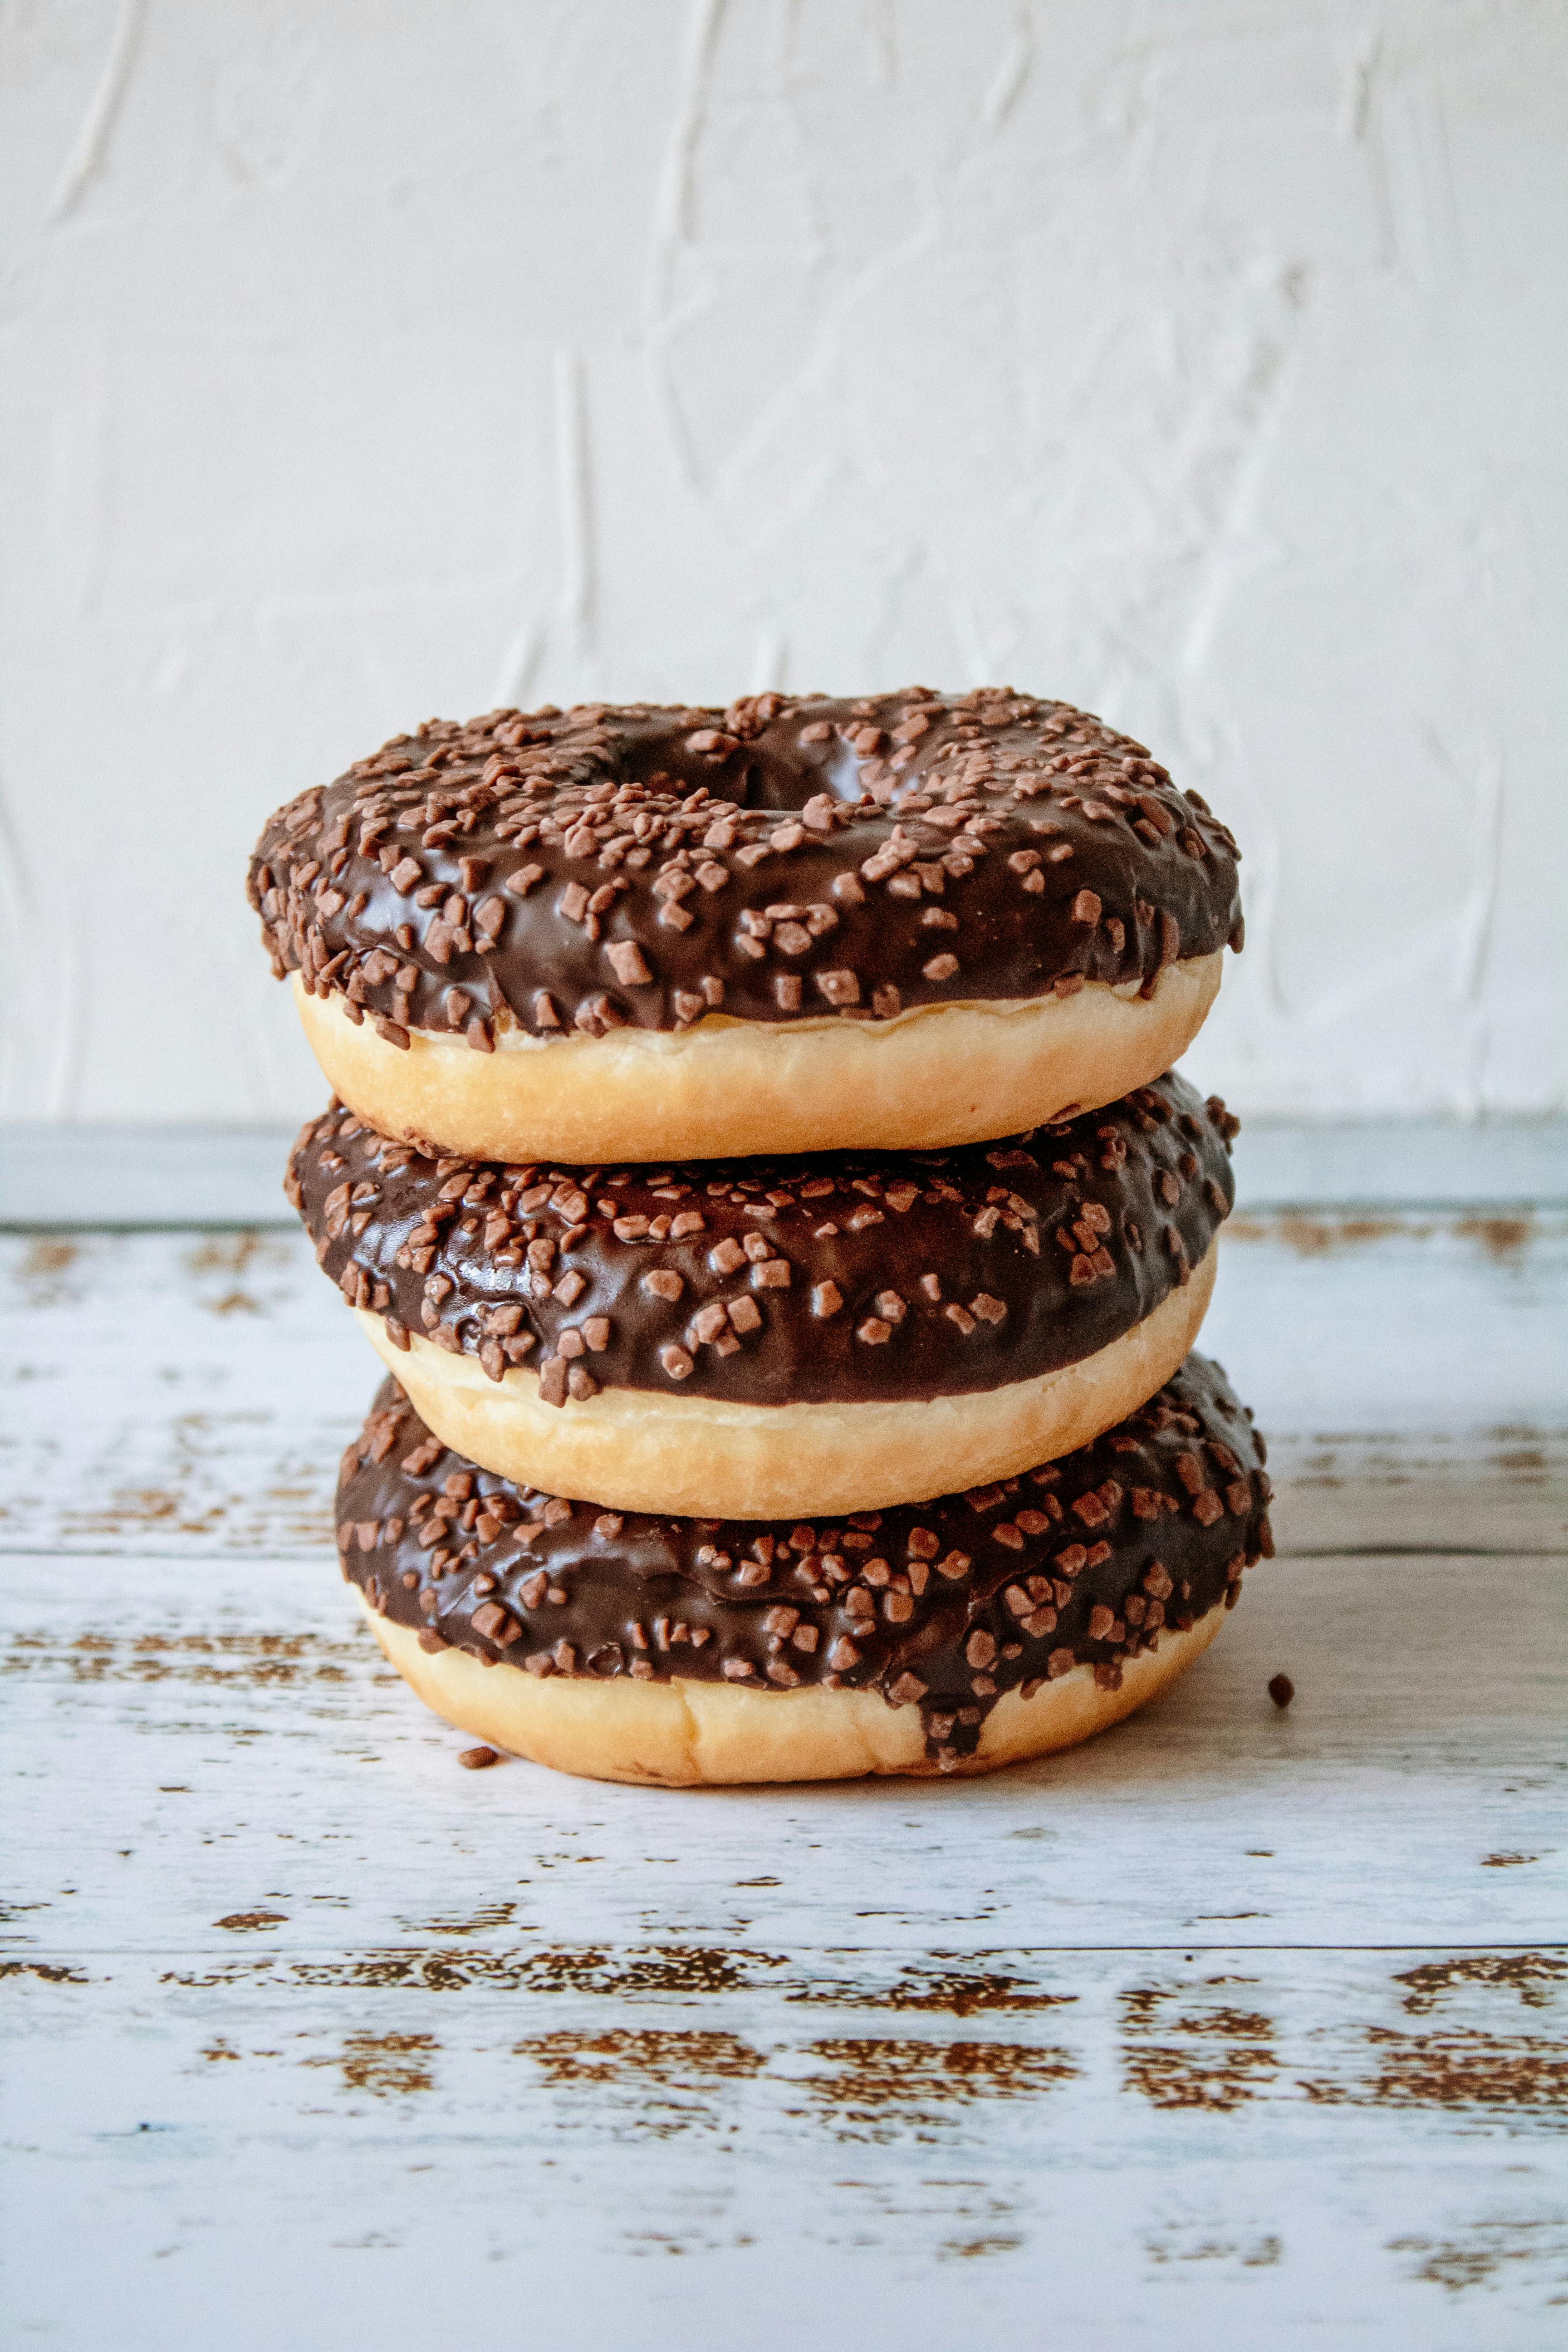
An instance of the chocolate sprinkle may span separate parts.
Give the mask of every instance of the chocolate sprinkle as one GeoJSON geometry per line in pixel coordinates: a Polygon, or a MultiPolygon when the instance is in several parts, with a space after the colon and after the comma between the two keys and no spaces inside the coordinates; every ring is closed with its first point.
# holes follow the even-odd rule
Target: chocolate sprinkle
{"type": "Polygon", "coordinates": [[[710,1521],[613,1513],[512,1485],[440,1446],[393,1380],[384,1382],[363,1431],[344,1454],[336,1503],[342,1572],[387,1619],[418,1632],[425,1647],[458,1646],[491,1664],[540,1675],[722,1680],[759,1688],[878,1689],[890,1706],[919,1705],[931,1759],[948,1767],[976,1749],[984,1718],[1006,1689],[1032,1690],[1085,1663],[1104,1688],[1119,1687],[1125,1662],[1237,1598],[1244,1568],[1271,1551],[1264,1446],[1217,1365],[1195,1354],[1147,1404],[1089,1446],[1031,1473],[963,1495],[825,1524],[710,1521]],[[1217,1500],[1214,1513],[1194,1507],[1202,1495],[1217,1500]]]}
{"type": "Polygon", "coordinates": [[[1025,1135],[937,1154],[843,1155],[614,1169],[490,1165],[424,1156],[336,1108],[301,1131],[285,1181],[327,1274],[352,1303],[383,1316],[397,1347],[413,1332],[478,1360],[493,1380],[520,1363],[538,1370],[545,1400],[559,1404],[603,1387],[695,1393],[756,1404],[971,1394],[1036,1377],[1090,1356],[1145,1318],[1204,1257],[1234,1197],[1228,1150],[1237,1124],[1216,1097],[1206,1102],[1172,1073],[1114,1105],[1025,1135]]]}
{"type": "Polygon", "coordinates": [[[995,688],[943,697],[920,688],[854,702],[764,693],[717,709],[497,709],[463,726],[434,719],[275,813],[252,856],[247,887],[279,978],[290,970],[399,1048],[415,1030],[443,1033],[490,1052],[499,1030],[598,1035],[614,1026],[683,1030],[712,1013],[774,1024],[826,1014],[879,1021],[921,1004],[1068,994],[1089,980],[1152,988],[1164,964],[1241,943],[1236,842],[1197,793],[1180,792],[1143,747],[1071,707],[995,688]]]}

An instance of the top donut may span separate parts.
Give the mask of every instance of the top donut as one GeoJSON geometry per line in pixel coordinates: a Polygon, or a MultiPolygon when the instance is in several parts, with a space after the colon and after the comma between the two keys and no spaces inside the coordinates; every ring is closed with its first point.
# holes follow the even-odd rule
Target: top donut
{"type": "Polygon", "coordinates": [[[633,707],[492,712],[464,726],[435,719],[278,811],[257,844],[248,885],[279,977],[292,971],[306,1032],[337,1094],[383,1131],[483,1159],[666,1159],[801,1150],[947,1148],[1099,1106],[1156,1076],[1191,1041],[1215,996],[1223,946],[1242,944],[1235,840],[1196,793],[1180,792],[1142,746],[1068,706],[994,688],[950,697],[918,688],[848,701],[763,694],[718,709],[633,707]]]}

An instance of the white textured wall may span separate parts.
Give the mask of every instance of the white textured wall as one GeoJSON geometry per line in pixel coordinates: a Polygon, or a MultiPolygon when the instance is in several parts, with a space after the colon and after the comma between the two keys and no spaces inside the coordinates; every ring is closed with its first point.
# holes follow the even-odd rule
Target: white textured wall
{"type": "Polygon", "coordinates": [[[1132,730],[1209,796],[1243,839],[1251,941],[1192,1061],[1248,1109],[1319,1114],[1544,1109],[1563,1101],[1565,1038],[1549,1006],[1563,968],[1563,483],[1568,12],[1529,0],[15,0],[3,10],[5,585],[0,754],[5,798],[5,1110],[16,1117],[255,1118],[300,1111],[318,1093],[240,898],[244,851],[273,803],[420,717],[517,701],[1003,680],[1078,699],[1132,730]]]}

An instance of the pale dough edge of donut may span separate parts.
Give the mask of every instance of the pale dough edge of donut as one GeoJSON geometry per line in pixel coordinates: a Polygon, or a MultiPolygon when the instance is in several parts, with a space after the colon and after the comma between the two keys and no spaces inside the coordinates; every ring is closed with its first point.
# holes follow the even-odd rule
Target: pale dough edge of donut
{"type": "Polygon", "coordinates": [[[1101,1689],[1089,1665],[1077,1666],[1025,1700],[1017,1689],[1005,1693],[984,1723],[978,1752],[946,1774],[925,1756],[922,1721],[917,1706],[890,1707],[878,1692],[814,1688],[779,1692],[686,1679],[661,1682],[552,1675],[540,1678],[503,1663],[489,1667],[458,1647],[426,1654],[414,1631],[380,1616],[355,1587],[362,1611],[387,1660],[427,1706],[458,1729],[506,1753],[579,1777],[673,1787],[851,1779],[871,1775],[950,1778],[980,1774],[1076,1745],[1118,1722],[1155,1696],[1209,1646],[1226,1612],[1219,1603],[1185,1632],[1162,1631],[1157,1647],[1124,1663],[1121,1689],[1101,1689]]]}
{"type": "Polygon", "coordinates": [[[553,1407],[539,1401],[537,1375],[521,1366],[493,1384],[472,1356],[454,1354],[416,1337],[405,1352],[394,1348],[379,1315],[355,1309],[367,1338],[434,1433],[460,1455],[515,1482],[618,1509],[749,1520],[831,1516],[888,1507],[979,1486],[1072,1452],[1126,1417],[1174,1374],[1194,1343],[1210,1299],[1217,1258],[1217,1238],[1184,1286],[1173,1290],[1139,1324],[1079,1363],[994,1390],[927,1399],[761,1406],[628,1389],[603,1389],[596,1397],[553,1407]]]}
{"type": "Polygon", "coordinates": [[[517,1162],[545,1158],[570,1164],[702,1159],[838,1150],[936,1150],[1020,1132],[1073,1109],[1094,1109],[1155,1078],[1185,1051],[1208,1014],[1221,982],[1223,950],[1167,966],[1147,1000],[1131,984],[1090,983],[1072,995],[921,1007],[883,1024],[818,1019],[780,1025],[712,1018],[684,1033],[621,1029],[601,1037],[539,1041],[511,1032],[488,1055],[437,1033],[412,1030],[406,1050],[384,1040],[369,1017],[356,1026],[339,995],[307,995],[297,972],[291,978],[299,1014],[321,1069],[341,1101],[383,1132],[479,1160],[517,1162]]]}

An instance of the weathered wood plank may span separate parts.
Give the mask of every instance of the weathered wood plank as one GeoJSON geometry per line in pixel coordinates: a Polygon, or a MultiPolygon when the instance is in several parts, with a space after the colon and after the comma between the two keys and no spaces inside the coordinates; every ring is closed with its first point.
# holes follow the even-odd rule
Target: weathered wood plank
{"type": "Polygon", "coordinates": [[[229,1227],[247,1224],[289,1226],[293,1216],[280,1191],[288,1153],[299,1126],[226,1127],[197,1124],[100,1125],[17,1121],[0,1123],[0,1224],[38,1228],[229,1227]]]}
{"type": "Polygon", "coordinates": [[[204,2313],[223,2312],[225,2343],[416,2347],[497,2336],[571,2347],[798,2345],[805,2296],[814,2342],[944,2346],[954,2341],[1259,2343],[1287,2325],[1292,2339],[1450,2347],[1558,2342],[1568,2244],[1562,2193],[1564,1954],[1417,1949],[1372,1955],[1014,1956],[984,1978],[866,1983],[838,1961],[789,1989],[679,1979],[663,1992],[603,1959],[558,1983],[345,1981],[222,1980],[184,1954],[110,1962],[79,1982],[27,1984],[8,2057],[10,2132],[31,2159],[18,2169],[9,2219],[30,2255],[13,2311],[19,2334],[132,2347],[207,2340],[204,2313]],[[91,2260],[80,2259],[81,2208],[63,2185],[87,2178],[95,2187],[91,2260]]]}
{"type": "Polygon", "coordinates": [[[1225,1230],[1216,1294],[1200,1344],[1225,1361],[1269,1437],[1282,1544],[1295,1552],[1472,1548],[1480,1551],[1568,1548],[1568,1216],[1556,1210],[1512,1213],[1301,1212],[1237,1215],[1225,1230]]]}
{"type": "MultiPolygon", "coordinates": [[[[0,1545],[82,1552],[316,1554],[330,1539],[328,1507],[338,1456],[370,1400],[377,1370],[298,1233],[246,1231],[228,1234],[68,1234],[0,1237],[0,1323],[5,1407],[0,1440],[0,1545]]],[[[1435,1548],[1536,1551],[1568,1548],[1568,1219],[1555,1213],[1510,1218],[1297,1216],[1233,1220],[1204,1344],[1224,1360],[1271,1438],[1281,1548],[1295,1552],[1435,1548]]]]}
{"type": "Polygon", "coordinates": [[[1100,1742],[975,1785],[893,1783],[686,1795],[572,1781],[521,1764],[473,1777],[452,1761],[462,1741],[415,1703],[355,1623],[334,1568],[258,1559],[239,1567],[37,1558],[9,1562],[0,1621],[7,1753],[21,1790],[8,1812],[11,1882],[25,1909],[8,1928],[17,1956],[233,1946],[216,1920],[272,1909],[268,1951],[341,1950],[347,1901],[357,1949],[416,1946],[421,1921],[504,1907],[509,1938],[782,1949],[855,1944],[908,1956],[1016,1946],[1518,1942],[1559,1937],[1564,1924],[1562,1728],[1568,1700],[1568,1567],[1559,1560],[1295,1561],[1259,1567],[1217,1645],[1163,1700],[1100,1742]],[[1272,1706],[1265,1685],[1282,1669],[1298,1687],[1288,1714],[1272,1706]]]}
{"type": "Polygon", "coordinates": [[[5,1922],[12,2235],[28,2247],[17,2331],[133,2347],[203,2339],[204,2311],[223,2310],[228,2343],[430,2345],[521,2324],[560,2347],[796,2344],[803,2271],[826,2346],[1033,2329],[1048,2309],[1058,2340],[1249,2343],[1287,2322],[1310,2342],[1362,2327],[1378,2343],[1547,2345],[1563,2289],[1564,1987],[1561,1730],[1568,1624],[1561,1561],[1302,1561],[1262,1570],[1219,1644],[1163,1704],[1089,1748],[983,1783],[692,1794],[603,1788],[512,1765],[478,1777],[381,1664],[329,1569],[268,1559],[235,1564],[17,1558],[8,1564],[0,1654],[13,1900],[5,1922]],[[79,2182],[91,2182],[93,2260],[76,2255],[79,2182]],[[1283,1665],[1300,1694],[1280,1716],[1262,1685],[1283,1665]]]}
{"type": "Polygon", "coordinates": [[[1210,1338],[1277,1433],[1287,1543],[1394,1549],[1435,1528],[1497,1557],[1294,1558],[1258,1570],[1221,1643],[1164,1702],[1100,1743],[989,1782],[676,1794],[574,1783],[519,1765],[471,1776],[357,1628],[322,1541],[331,1465],[375,1375],[296,1234],[45,1236],[8,1246],[7,1545],[0,1619],[11,1901],[5,1916],[11,2236],[30,2250],[13,2307],[18,2337],[129,2347],[225,2343],[408,2347],[521,2332],[559,2347],[795,2345],[805,2311],[816,2340],[947,2347],[955,2336],[1203,2347],[1293,2337],[1444,2347],[1554,2343],[1567,2285],[1563,1716],[1568,1671],[1555,1326],[1564,1284],[1562,1223],[1426,1218],[1237,1222],[1210,1338]],[[1282,1716],[1264,1686],[1282,1668],[1299,1694],[1282,1716]]]}

